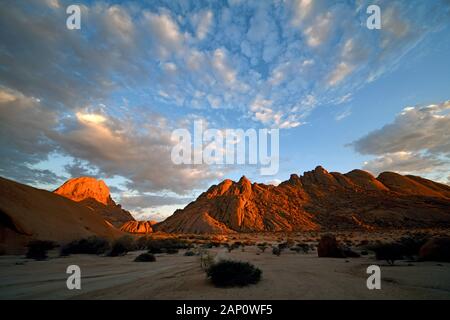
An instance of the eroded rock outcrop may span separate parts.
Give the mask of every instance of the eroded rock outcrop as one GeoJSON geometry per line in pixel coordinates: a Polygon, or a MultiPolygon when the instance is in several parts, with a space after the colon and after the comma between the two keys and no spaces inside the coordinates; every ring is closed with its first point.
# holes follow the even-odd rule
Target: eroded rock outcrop
{"type": "Polygon", "coordinates": [[[119,229],[122,231],[135,234],[146,234],[154,232],[152,227],[155,222],[149,221],[129,221],[122,225],[123,226],[119,229]]]}
{"type": "Polygon", "coordinates": [[[122,209],[120,205],[116,204],[112,198],[111,198],[109,189],[104,181],[89,177],[81,177],[68,180],[53,193],[55,193],[77,202],[90,208],[106,220],[116,227],[121,227],[126,221],[134,221],[133,216],[127,211],[122,209]]]}
{"type": "Polygon", "coordinates": [[[91,209],[79,203],[60,196],[48,191],[35,188],[6,179],[0,177],[0,249],[8,253],[21,253],[29,240],[49,240],[63,243],[78,239],[94,236],[111,239],[123,235],[119,230],[113,227],[91,209]]]}
{"type": "Polygon", "coordinates": [[[301,176],[293,173],[289,180],[282,182],[277,186],[253,183],[243,176],[237,183],[228,179],[217,185],[212,186],[182,210],[178,210],[171,216],[155,227],[159,230],[169,232],[192,233],[219,233],[242,232],[281,231],[326,230],[353,229],[373,230],[383,228],[450,227],[450,187],[420,177],[406,176],[390,173],[383,173],[376,177],[362,170],[354,170],[347,173],[329,172],[319,165],[314,170],[306,172],[301,176]]]}

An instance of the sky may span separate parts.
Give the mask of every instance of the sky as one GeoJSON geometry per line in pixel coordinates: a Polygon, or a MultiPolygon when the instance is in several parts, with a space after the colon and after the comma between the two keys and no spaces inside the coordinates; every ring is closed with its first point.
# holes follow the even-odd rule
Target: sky
{"type": "Polygon", "coordinates": [[[52,191],[67,179],[80,176],[92,176],[104,180],[110,188],[113,198],[138,219],[163,219],[196,198],[202,191],[226,178],[237,180],[243,175],[256,182],[277,184],[295,173],[300,174],[321,165],[329,171],[347,172],[359,168],[377,175],[384,170],[419,175],[444,183],[450,184],[450,2],[445,0],[412,1],[328,1],[324,0],[262,1],[175,1],[76,1],[81,9],[81,29],[68,30],[66,8],[73,2],[60,0],[12,1],[0,0],[0,176],[52,191]],[[176,143],[171,135],[174,130],[182,128],[192,131],[195,121],[201,121],[210,129],[280,129],[279,171],[274,175],[262,176],[257,165],[176,165],[171,158],[171,151],[176,143]],[[367,8],[370,4],[380,6],[381,29],[367,29],[367,8]]]}

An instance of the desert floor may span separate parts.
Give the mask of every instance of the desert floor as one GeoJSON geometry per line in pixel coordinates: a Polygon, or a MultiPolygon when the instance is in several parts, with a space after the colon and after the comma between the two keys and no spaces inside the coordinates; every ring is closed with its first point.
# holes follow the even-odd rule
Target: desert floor
{"type": "Polygon", "coordinates": [[[305,254],[285,251],[279,257],[272,254],[270,248],[260,255],[256,246],[233,250],[230,254],[225,248],[208,249],[216,259],[231,259],[251,262],[263,271],[262,280],[257,284],[242,288],[232,288],[226,289],[216,288],[207,280],[198,256],[183,256],[185,249],[174,255],[156,254],[157,262],[139,263],[132,261],[140,252],[132,252],[120,257],[105,257],[89,255],[74,255],[67,257],[57,257],[56,251],[48,261],[31,261],[19,256],[0,256],[0,299],[450,299],[450,263],[398,261],[395,266],[389,266],[383,261],[376,261],[372,255],[350,259],[318,258],[316,252],[305,254]],[[368,290],[366,286],[366,267],[373,264],[381,265],[382,286],[381,290],[368,290]],[[66,267],[72,264],[79,265],[82,273],[81,290],[68,290],[66,286],[66,267]]]}

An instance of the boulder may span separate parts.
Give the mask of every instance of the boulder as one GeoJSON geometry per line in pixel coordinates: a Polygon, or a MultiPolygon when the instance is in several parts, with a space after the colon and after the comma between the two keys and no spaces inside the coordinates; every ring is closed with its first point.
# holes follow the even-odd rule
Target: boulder
{"type": "Polygon", "coordinates": [[[328,234],[322,236],[319,242],[317,252],[318,250],[318,257],[322,257],[345,258],[346,257],[343,252],[343,251],[340,247],[334,235],[328,234]]]}
{"type": "Polygon", "coordinates": [[[420,248],[419,253],[419,259],[423,261],[433,261],[446,262],[450,262],[450,237],[436,237],[429,240],[420,248]]]}

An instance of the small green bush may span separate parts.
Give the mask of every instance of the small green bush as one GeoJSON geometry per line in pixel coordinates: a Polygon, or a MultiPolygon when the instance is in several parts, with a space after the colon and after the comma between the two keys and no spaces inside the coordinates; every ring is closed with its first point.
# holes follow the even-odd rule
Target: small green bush
{"type": "Polygon", "coordinates": [[[58,246],[57,245],[56,243],[52,241],[38,240],[35,240],[31,241],[27,244],[28,250],[26,254],[26,258],[38,260],[45,260],[48,258],[47,254],[49,250],[53,249],[58,246]]]}
{"type": "Polygon", "coordinates": [[[261,277],[262,271],[251,264],[242,262],[232,261],[221,261],[210,266],[207,270],[207,275],[211,280],[214,285],[218,287],[229,287],[240,286],[238,287],[246,286],[251,284],[255,284],[260,281],[261,277]]]}
{"type": "Polygon", "coordinates": [[[195,252],[191,251],[186,251],[184,254],[184,256],[195,256],[195,252]]]}
{"type": "Polygon", "coordinates": [[[155,256],[153,254],[149,253],[143,253],[136,257],[134,261],[137,262],[155,262],[156,260],[155,256]]]}

